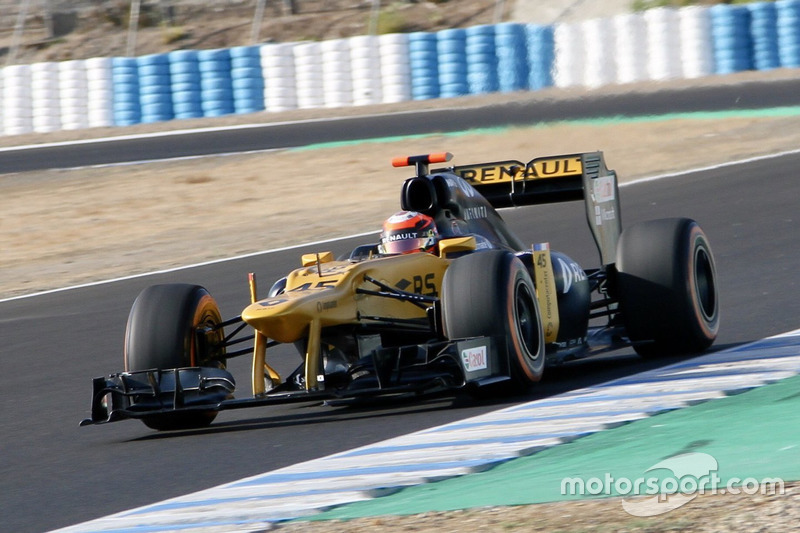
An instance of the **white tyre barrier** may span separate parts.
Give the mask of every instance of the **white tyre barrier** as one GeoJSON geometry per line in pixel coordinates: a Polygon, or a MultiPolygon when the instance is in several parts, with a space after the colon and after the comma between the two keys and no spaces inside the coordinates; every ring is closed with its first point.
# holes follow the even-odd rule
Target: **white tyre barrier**
{"type": "Polygon", "coordinates": [[[645,20],[641,14],[623,14],[613,17],[615,41],[616,77],[617,83],[633,83],[647,79],[648,75],[646,49],[647,51],[647,37],[645,20]]]}
{"type": "Polygon", "coordinates": [[[411,86],[411,70],[408,51],[409,34],[385,34],[378,37],[380,62],[382,101],[386,103],[395,103],[411,100],[412,95],[411,86]]]}
{"type": "Polygon", "coordinates": [[[616,82],[616,74],[614,26],[610,19],[592,19],[583,22],[580,28],[585,40],[585,55],[584,62],[585,66],[583,84],[588,87],[595,88],[616,82]]]}
{"type": "Polygon", "coordinates": [[[0,78],[2,82],[2,102],[0,114],[2,118],[3,133],[7,135],[16,135],[34,132],[33,119],[33,112],[31,90],[32,73],[29,65],[15,65],[3,68],[0,72],[0,78]]]}
{"type": "Polygon", "coordinates": [[[381,68],[381,59],[379,51],[380,42],[377,36],[371,35],[363,35],[349,38],[348,42],[350,50],[350,55],[353,85],[352,100],[354,105],[368,105],[381,103],[383,98],[382,91],[381,68]]]}
{"type": "Polygon", "coordinates": [[[322,65],[321,48],[319,43],[313,42],[309,43],[298,43],[293,49],[295,68],[297,104],[298,108],[318,108],[324,106],[324,91],[322,65]]]}
{"type": "Polygon", "coordinates": [[[714,65],[713,44],[711,38],[711,27],[710,14],[707,8],[692,6],[679,10],[679,38],[682,44],[681,51],[682,78],[696,78],[711,75],[714,71],[714,65]]]}
{"type": "Polygon", "coordinates": [[[646,11],[644,16],[647,30],[648,75],[649,79],[658,81],[678,78],[681,74],[681,43],[679,37],[679,20],[676,9],[668,8],[657,8],[646,11]]]}
{"type": "Polygon", "coordinates": [[[349,42],[345,39],[336,39],[322,42],[320,47],[322,56],[323,90],[324,105],[329,108],[344,107],[353,105],[353,89],[349,42]]]}
{"type": "Polygon", "coordinates": [[[43,62],[31,65],[32,128],[36,133],[47,133],[60,130],[61,124],[60,97],[58,83],[58,65],[53,62],[43,62]]]}
{"type": "Polygon", "coordinates": [[[283,43],[281,44],[269,44],[262,46],[260,51],[262,70],[262,74],[264,81],[264,102],[266,111],[279,112],[297,108],[296,87],[296,79],[294,63],[293,43],[283,43]]]}
{"type": "Polygon", "coordinates": [[[560,23],[554,26],[554,43],[555,57],[553,71],[553,79],[555,87],[564,88],[581,85],[584,77],[585,46],[580,24],[560,23]]]}

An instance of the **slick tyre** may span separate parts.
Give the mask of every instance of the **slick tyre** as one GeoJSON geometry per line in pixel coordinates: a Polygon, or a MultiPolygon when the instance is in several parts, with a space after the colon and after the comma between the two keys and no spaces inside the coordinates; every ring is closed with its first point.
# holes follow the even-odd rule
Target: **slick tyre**
{"type": "Polygon", "coordinates": [[[529,274],[523,263],[510,252],[494,250],[470,254],[454,260],[444,275],[442,290],[442,321],[446,338],[453,339],[481,336],[504,336],[508,348],[509,372],[513,383],[512,392],[523,391],[541,379],[544,370],[545,356],[544,335],[533,283],[529,274]]]}
{"type": "Polygon", "coordinates": [[[696,353],[707,349],[716,338],[719,326],[719,301],[714,258],[706,235],[694,220],[683,218],[653,220],[635,225],[623,231],[618,244],[616,265],[618,273],[617,288],[624,325],[637,353],[645,357],[696,353]]]}
{"type": "MultiPolygon", "coordinates": [[[[124,366],[126,371],[204,366],[225,367],[225,361],[220,357],[225,354],[214,352],[213,345],[222,341],[225,335],[221,327],[209,336],[198,338],[195,332],[198,327],[216,325],[222,321],[216,302],[202,286],[184,284],[152,285],[142,291],[133,303],[127,323],[124,348],[124,366]]],[[[207,427],[216,417],[216,411],[203,411],[156,415],[142,419],[147,426],[157,430],[165,430],[207,427]]]]}

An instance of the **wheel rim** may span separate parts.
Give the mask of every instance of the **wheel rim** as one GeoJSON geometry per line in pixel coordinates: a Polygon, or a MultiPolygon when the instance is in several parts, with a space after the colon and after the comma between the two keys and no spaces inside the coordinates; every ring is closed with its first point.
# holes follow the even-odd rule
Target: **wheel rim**
{"type": "Polygon", "coordinates": [[[707,250],[701,246],[695,250],[695,291],[701,312],[707,321],[712,321],[716,313],[716,291],[712,261],[707,250]]]}
{"type": "Polygon", "coordinates": [[[520,284],[516,292],[516,327],[525,351],[525,356],[532,361],[536,359],[539,351],[539,346],[538,323],[536,319],[532,298],[529,292],[525,286],[520,284]]]}

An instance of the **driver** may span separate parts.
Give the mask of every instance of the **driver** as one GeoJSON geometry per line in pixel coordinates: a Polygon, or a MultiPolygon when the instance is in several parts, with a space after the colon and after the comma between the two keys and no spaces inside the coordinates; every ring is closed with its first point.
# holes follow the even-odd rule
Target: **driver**
{"type": "Polygon", "coordinates": [[[439,236],[434,220],[428,216],[414,211],[400,211],[391,216],[384,223],[380,238],[379,253],[386,255],[407,254],[421,251],[436,254],[439,236]]]}

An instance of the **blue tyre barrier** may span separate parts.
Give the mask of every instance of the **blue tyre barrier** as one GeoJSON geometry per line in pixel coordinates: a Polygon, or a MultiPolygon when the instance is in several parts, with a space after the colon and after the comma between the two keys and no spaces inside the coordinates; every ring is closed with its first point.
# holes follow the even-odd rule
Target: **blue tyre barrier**
{"type": "Polygon", "coordinates": [[[231,48],[231,82],[234,113],[249,113],[265,110],[264,93],[264,85],[263,71],[261,65],[261,54],[259,46],[243,46],[231,48]]]}
{"type": "Polygon", "coordinates": [[[553,67],[555,59],[554,36],[553,26],[529,25],[526,28],[526,33],[528,48],[528,60],[529,70],[528,87],[531,91],[553,86],[553,67]]]}
{"type": "Polygon", "coordinates": [[[750,12],[747,7],[719,4],[710,8],[711,18],[711,28],[715,62],[715,73],[720,74],[727,74],[753,69],[752,52],[752,40],[750,34],[750,12]]]}
{"type": "Polygon", "coordinates": [[[469,86],[467,78],[468,68],[466,54],[466,32],[462,29],[450,29],[440,31],[436,33],[439,69],[440,97],[443,98],[460,96],[469,94],[469,86]]]}
{"type": "Polygon", "coordinates": [[[440,88],[438,78],[437,38],[435,33],[423,32],[414,32],[409,34],[408,40],[409,58],[411,77],[411,96],[413,100],[422,100],[438,98],[440,94],[440,88]]]}
{"type": "Polygon", "coordinates": [[[201,77],[198,52],[191,50],[175,51],[168,54],[170,66],[172,100],[174,116],[178,119],[198,118],[203,116],[201,88],[201,77]]]}
{"type": "Polygon", "coordinates": [[[779,0],[775,2],[776,14],[776,29],[778,45],[778,51],[780,63],[782,67],[793,68],[800,67],[800,0],[779,0]]]}
{"type": "Polygon", "coordinates": [[[203,50],[198,52],[198,59],[200,74],[200,81],[203,116],[218,116],[235,113],[231,72],[231,56],[230,49],[217,49],[215,50],[203,50]]]}
{"type": "Polygon", "coordinates": [[[175,117],[172,107],[170,67],[169,55],[165,54],[153,54],[136,58],[139,77],[139,90],[141,109],[141,122],[150,123],[171,120],[175,117]]]}
{"type": "Polygon", "coordinates": [[[112,115],[114,124],[120,126],[128,126],[137,124],[141,122],[141,112],[138,70],[138,64],[136,58],[114,57],[111,61],[112,91],[112,115]]]}
{"type": "Polygon", "coordinates": [[[467,82],[469,94],[483,94],[497,91],[499,86],[498,79],[498,65],[495,42],[495,26],[483,25],[466,29],[465,53],[467,68],[467,82]]]}
{"type": "Polygon", "coordinates": [[[778,49],[777,11],[774,3],[760,2],[746,5],[750,13],[750,30],[752,42],[752,53],[753,67],[757,70],[766,70],[780,67],[780,59],[778,49]]]}
{"type": "Polygon", "coordinates": [[[530,70],[528,54],[529,54],[526,27],[521,24],[506,23],[495,26],[495,40],[497,61],[498,83],[498,90],[506,92],[528,89],[530,70]]]}

